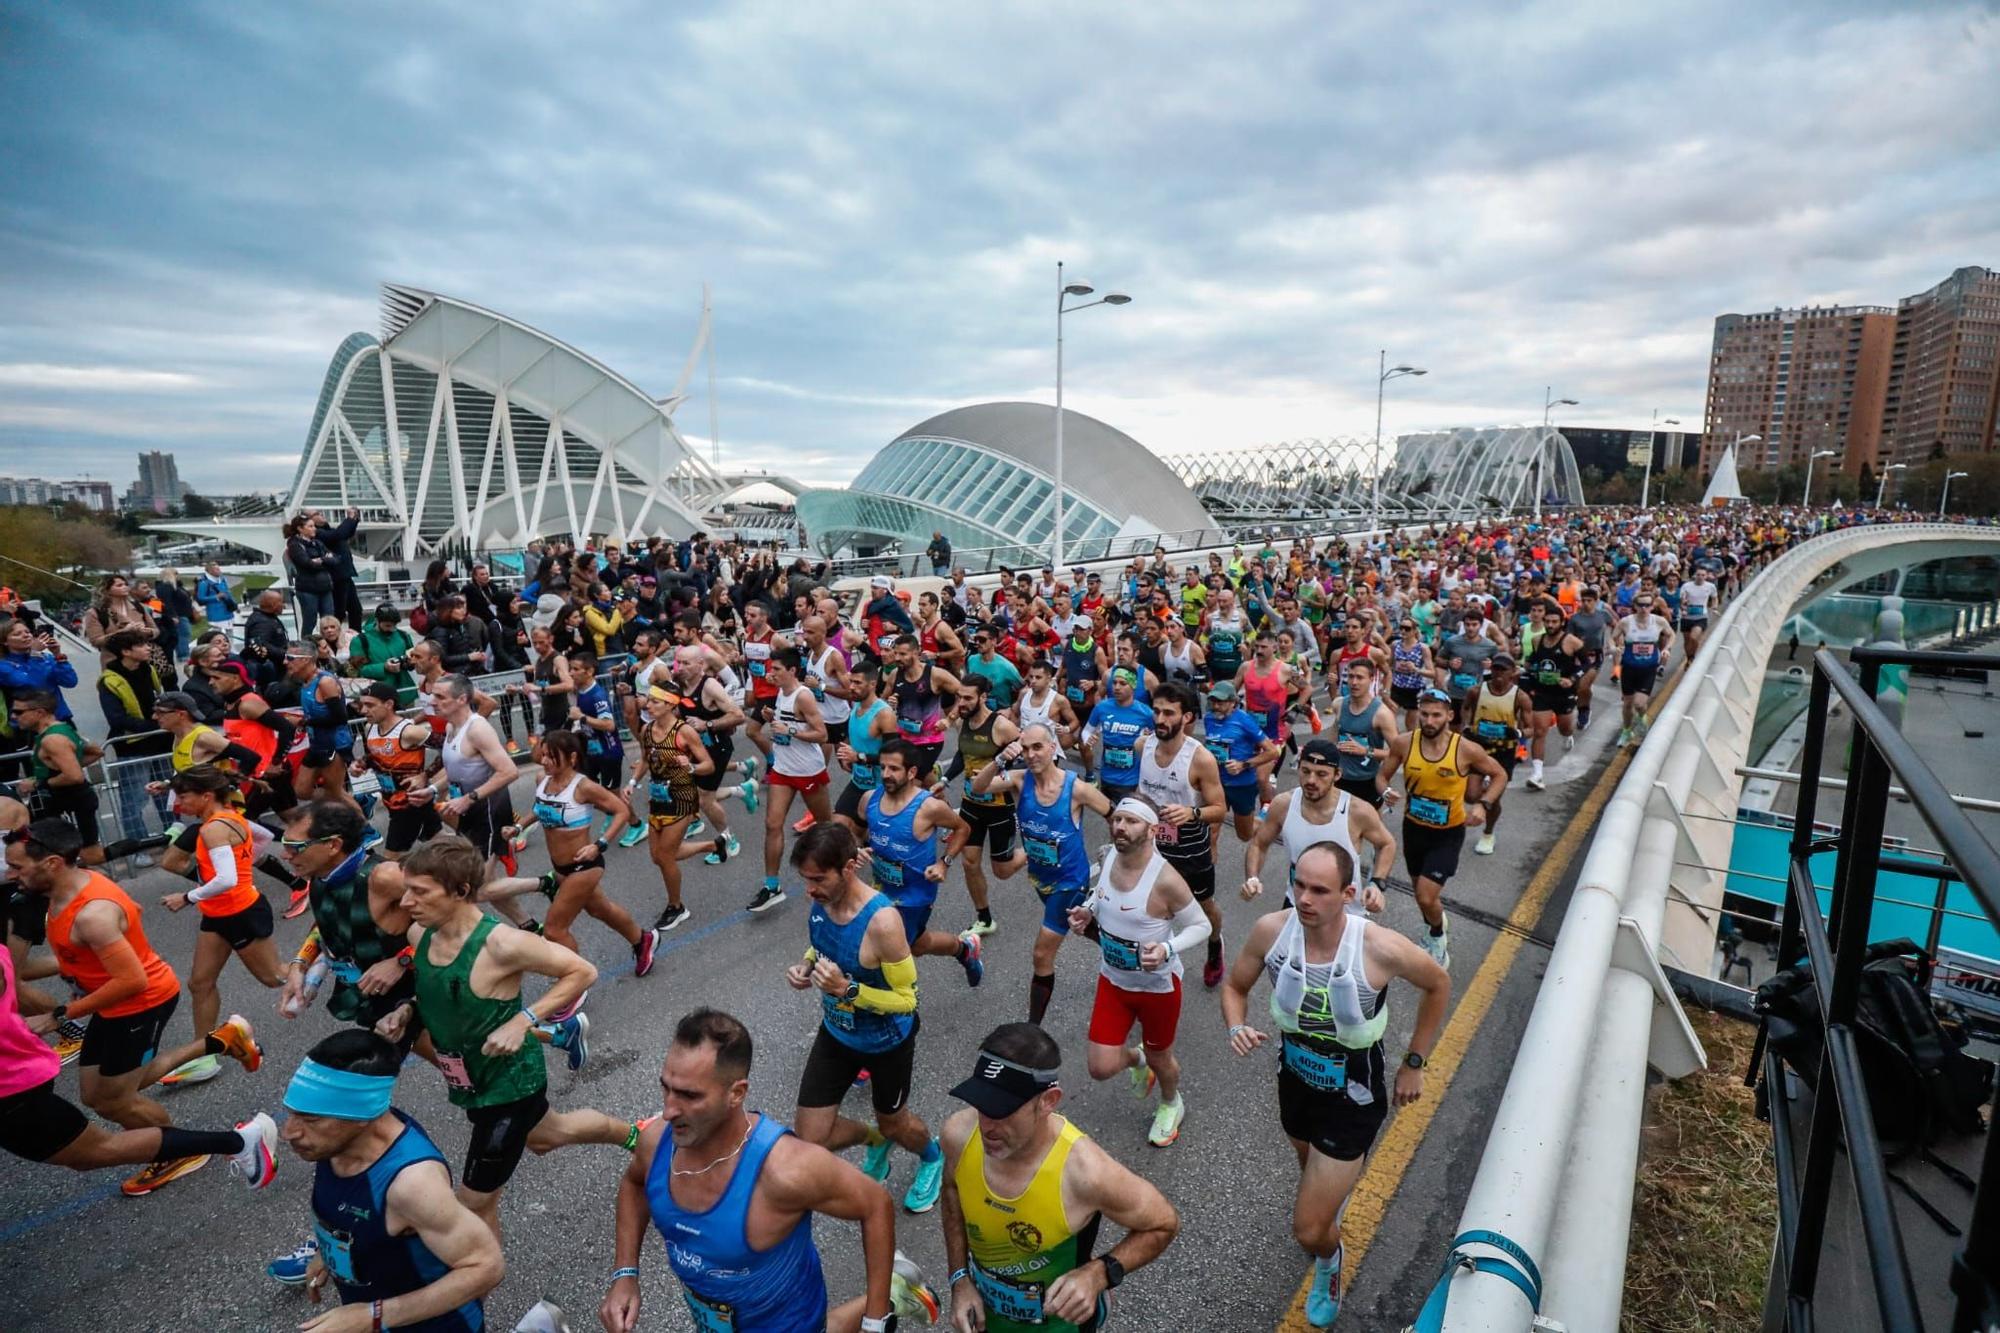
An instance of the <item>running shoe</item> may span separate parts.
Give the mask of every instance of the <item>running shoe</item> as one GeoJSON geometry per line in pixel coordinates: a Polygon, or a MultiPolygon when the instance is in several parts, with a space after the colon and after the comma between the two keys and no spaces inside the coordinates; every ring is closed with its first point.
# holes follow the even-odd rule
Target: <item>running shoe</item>
{"type": "Polygon", "coordinates": [[[1224,964],[1220,953],[1211,953],[1205,963],[1202,975],[1204,986],[1212,990],[1221,983],[1225,973],[1224,964]]]}
{"type": "Polygon", "coordinates": [[[209,1081],[219,1076],[221,1069],[219,1059],[212,1055],[203,1055],[178,1067],[158,1080],[163,1087],[191,1086],[209,1081]]]}
{"type": "Polygon", "coordinates": [[[576,1001],[558,1012],[543,1017],[540,1022],[551,1027],[560,1023],[583,1010],[591,993],[590,988],[586,988],[576,1001]]]}
{"type": "Polygon", "coordinates": [[[210,1161],[210,1154],[200,1154],[151,1164],[123,1182],[121,1189],[125,1195],[135,1197],[151,1193],[174,1180],[198,1170],[210,1161]]]}
{"type": "Polygon", "coordinates": [[[1482,835],[1476,843],[1474,849],[1476,855],[1492,855],[1495,850],[1495,835],[1489,832],[1482,835]]]}
{"type": "Polygon", "coordinates": [[[1525,788],[1530,791],[1542,791],[1546,789],[1546,783],[1543,775],[1532,773],[1525,780],[1525,788]]]}
{"type": "Polygon", "coordinates": [[[370,825],[365,827],[360,849],[364,852],[370,851],[384,840],[384,836],[381,830],[370,825]]]}
{"type": "Polygon", "coordinates": [[[1331,1257],[1315,1260],[1313,1276],[1308,1292],[1305,1309],[1307,1323],[1316,1328],[1328,1328],[1336,1321],[1339,1312],[1341,1299],[1341,1269],[1344,1253],[1344,1244],[1339,1246],[1331,1257]]]}
{"type": "Polygon", "coordinates": [[[809,809],[801,818],[793,822],[791,826],[792,833],[802,834],[811,828],[816,823],[816,818],[809,809]]]}
{"type": "Polygon", "coordinates": [[[1573,751],[1575,743],[1575,737],[1573,734],[1563,737],[1565,752],[1573,751]]]}
{"type": "Polygon", "coordinates": [[[648,825],[643,821],[634,823],[618,840],[618,845],[622,848],[631,848],[644,841],[648,833],[648,825]]]}
{"type": "Polygon", "coordinates": [[[658,929],[643,931],[640,939],[633,947],[635,962],[634,976],[643,978],[653,970],[656,951],[661,937],[658,929]]]}
{"type": "Polygon", "coordinates": [[[537,890],[551,900],[555,898],[561,886],[562,877],[554,868],[542,873],[537,879],[537,890]]]}
{"type": "Polygon", "coordinates": [[[1632,738],[1632,728],[1626,727],[1619,731],[1616,741],[1616,747],[1621,748],[1630,745],[1632,738]]]}
{"type": "Polygon", "coordinates": [[[581,1070],[587,1062],[589,1054],[588,1037],[590,1022],[587,1014],[577,1012],[554,1025],[552,1044],[566,1052],[568,1068],[573,1072],[581,1070]]]}
{"type": "Polygon", "coordinates": [[[545,1298],[540,1300],[525,1313],[514,1329],[514,1333],[571,1333],[571,1328],[561,1308],[545,1298]]]}
{"type": "Polygon", "coordinates": [[[741,770],[747,779],[754,783],[759,771],[760,761],[753,757],[741,761],[741,770]]]}
{"type": "Polygon", "coordinates": [[[291,1253],[268,1262],[266,1268],[267,1276],[284,1285],[304,1285],[308,1279],[311,1264],[317,1256],[316,1238],[308,1237],[291,1253]]]}
{"type": "Polygon", "coordinates": [[[54,1048],[64,1066],[73,1062],[80,1054],[87,1025],[78,1021],[66,1020],[59,1026],[56,1043],[54,1048]]]}
{"type": "Polygon", "coordinates": [[[235,1128],[246,1135],[246,1147],[230,1158],[230,1169],[253,1190],[265,1188],[276,1175],[275,1151],[278,1140],[276,1124],[270,1115],[260,1111],[247,1121],[238,1123],[235,1128]]]}
{"type": "Polygon", "coordinates": [[[861,1169],[870,1179],[886,1184],[891,1172],[890,1162],[893,1143],[885,1137],[879,1142],[868,1146],[861,1169]]]}
{"type": "Polygon", "coordinates": [[[281,917],[286,920],[296,919],[310,909],[309,887],[302,885],[291,890],[291,900],[281,917]]]}
{"type": "Polygon", "coordinates": [[[517,855],[510,847],[502,850],[498,858],[507,875],[512,877],[519,875],[518,859],[517,855]]]}
{"type": "Polygon", "coordinates": [[[1422,934],[1420,942],[1426,951],[1440,966],[1449,969],[1450,962],[1449,945],[1449,921],[1447,916],[1441,919],[1441,928],[1439,933],[1433,934],[1426,928],[1422,934]]]}
{"type": "Polygon", "coordinates": [[[685,838],[698,838],[706,832],[705,820],[697,816],[691,821],[685,834],[685,838]]]}
{"type": "Polygon", "coordinates": [[[737,856],[740,851],[740,843],[733,831],[724,834],[723,845],[717,849],[710,852],[703,858],[704,864],[713,865],[722,865],[730,858],[737,856]]]}
{"type": "Polygon", "coordinates": [[[247,1072],[256,1072],[261,1065],[262,1051],[255,1039],[251,1023],[239,1014],[231,1014],[222,1024],[208,1035],[222,1044],[222,1053],[238,1060],[247,1072]]]}
{"type": "Polygon", "coordinates": [[[964,951],[959,960],[965,971],[968,985],[975,988],[981,984],[985,970],[981,957],[982,948],[980,936],[973,931],[969,930],[958,935],[964,951]]]}
{"type": "Polygon", "coordinates": [[[1126,1071],[1135,1096],[1143,1100],[1151,1098],[1157,1083],[1157,1074],[1147,1063],[1142,1049],[1138,1054],[1137,1062],[1126,1071]]]}
{"type": "Polygon", "coordinates": [[[747,811],[754,813],[759,809],[759,799],[756,785],[754,781],[745,781],[740,788],[743,801],[747,811]]]}
{"type": "Polygon", "coordinates": [[[900,1320],[922,1317],[926,1324],[935,1323],[940,1313],[939,1301],[926,1283],[918,1266],[898,1249],[894,1255],[891,1290],[892,1310],[900,1320]]]}
{"type": "Polygon", "coordinates": [[[932,1161],[920,1161],[914,1179],[903,1199],[903,1207],[914,1215],[930,1211],[935,1206],[940,1195],[944,1165],[944,1160],[941,1151],[932,1161]]]}
{"type": "Polygon", "coordinates": [[[997,929],[997,924],[989,914],[977,917],[975,923],[969,928],[971,932],[983,937],[994,933],[997,929]]]}
{"type": "Polygon", "coordinates": [[[1162,1102],[1155,1111],[1148,1137],[1149,1144],[1156,1147],[1167,1147],[1177,1140],[1185,1114],[1184,1100],[1177,1095],[1171,1102],[1162,1102]]]}
{"type": "Polygon", "coordinates": [[[656,923],[655,931],[662,934],[677,928],[688,920],[691,914],[690,910],[683,905],[670,905],[662,913],[656,923]]]}
{"type": "Polygon", "coordinates": [[[782,887],[774,888],[767,886],[760,888],[748,906],[748,910],[753,913],[761,913],[781,904],[785,901],[786,895],[782,887]]]}

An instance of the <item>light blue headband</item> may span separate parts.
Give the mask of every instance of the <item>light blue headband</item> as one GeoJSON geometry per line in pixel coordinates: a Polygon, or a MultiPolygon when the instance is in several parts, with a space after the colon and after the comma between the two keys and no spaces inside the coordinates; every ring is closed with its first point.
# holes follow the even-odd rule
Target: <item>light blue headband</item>
{"type": "Polygon", "coordinates": [[[389,1110],[396,1080],[394,1076],[368,1075],[331,1068],[307,1058],[301,1064],[290,1080],[283,1103],[290,1112],[347,1120],[364,1121],[376,1118],[389,1110]]]}

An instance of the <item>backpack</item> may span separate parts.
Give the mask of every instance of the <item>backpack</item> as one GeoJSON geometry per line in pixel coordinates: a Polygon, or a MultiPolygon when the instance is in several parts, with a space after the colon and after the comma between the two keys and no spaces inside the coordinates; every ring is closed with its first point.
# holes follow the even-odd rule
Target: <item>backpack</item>
{"type": "MultiPolygon", "coordinates": [[[[1994,1087],[1994,1063],[1965,1054],[1966,1036],[1959,1023],[1945,1024],[1916,979],[1921,950],[1908,938],[1870,944],[1864,955],[1853,1031],[1876,1127],[1886,1155],[1892,1158],[1915,1152],[1952,1135],[1979,1135],[1985,1127],[1980,1108],[1994,1087]]],[[[1824,1051],[1824,1033],[1809,963],[1768,978],[1757,990],[1753,1006],[1762,1017],[1772,1049],[1807,1082],[1816,1084],[1824,1051]]],[[[1769,1118],[1768,1085],[1758,1085],[1758,1114],[1769,1118]]]]}

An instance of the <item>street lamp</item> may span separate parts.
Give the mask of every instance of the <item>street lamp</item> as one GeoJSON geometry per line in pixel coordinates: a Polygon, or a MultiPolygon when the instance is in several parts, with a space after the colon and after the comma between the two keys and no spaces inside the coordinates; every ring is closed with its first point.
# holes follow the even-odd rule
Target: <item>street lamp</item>
{"type": "Polygon", "coordinates": [[[1403,364],[1392,368],[1386,367],[1386,349],[1379,351],[1378,380],[1378,405],[1373,456],[1373,485],[1371,502],[1370,527],[1379,531],[1380,523],[1379,513],[1381,472],[1380,461],[1384,389],[1389,380],[1405,376],[1421,376],[1427,374],[1427,369],[1403,364]]]}
{"type": "Polygon", "coordinates": [[[1543,436],[1538,440],[1532,466],[1534,480],[1533,519],[1538,525],[1541,518],[1542,476],[1542,462],[1552,409],[1556,405],[1580,405],[1579,400],[1554,397],[1552,386],[1546,386],[1543,427],[1543,436]]]}
{"type": "Polygon", "coordinates": [[[1812,453],[1807,460],[1807,468],[1801,507],[1809,510],[1811,485],[1817,461],[1823,458],[1830,458],[1836,456],[1836,451],[1830,450],[1820,450],[1812,453]]]}
{"type": "MultiPolygon", "coordinates": [[[[1661,422],[1656,408],[1653,413],[1653,430],[1648,434],[1656,438],[1649,440],[1642,485],[1641,510],[1645,509],[1648,503],[1650,476],[1653,460],[1657,447],[1656,435],[1658,426],[1661,422]]],[[[1680,419],[1667,418],[1664,423],[1675,427],[1681,424],[1680,419]]]]}
{"type": "Polygon", "coordinates": [[[1883,468],[1878,479],[1878,493],[1874,508],[1878,510],[1882,507],[1888,472],[1908,470],[1908,465],[1898,463],[1888,465],[1883,468]]]}
{"type": "Polygon", "coordinates": [[[1066,305],[1067,298],[1091,296],[1095,289],[1082,280],[1065,280],[1062,261],[1058,261],[1058,297],[1056,311],[1055,499],[1052,564],[1059,572],[1064,562],[1064,456],[1063,391],[1063,315],[1098,305],[1124,305],[1132,299],[1129,295],[1117,292],[1108,293],[1097,300],[1075,305],[1066,305]]]}
{"type": "Polygon", "coordinates": [[[1939,519],[1945,518],[1951,480],[1969,476],[1969,472],[1961,471],[1948,471],[1943,483],[1939,509],[1939,519]]]}

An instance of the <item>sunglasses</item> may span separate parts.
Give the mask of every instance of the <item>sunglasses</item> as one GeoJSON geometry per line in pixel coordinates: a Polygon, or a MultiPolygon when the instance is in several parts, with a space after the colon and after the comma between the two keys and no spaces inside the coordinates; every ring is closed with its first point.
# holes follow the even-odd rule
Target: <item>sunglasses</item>
{"type": "Polygon", "coordinates": [[[309,838],[303,839],[281,838],[279,842],[280,847],[288,851],[294,852],[302,850],[318,842],[330,840],[326,838],[309,838]]]}

